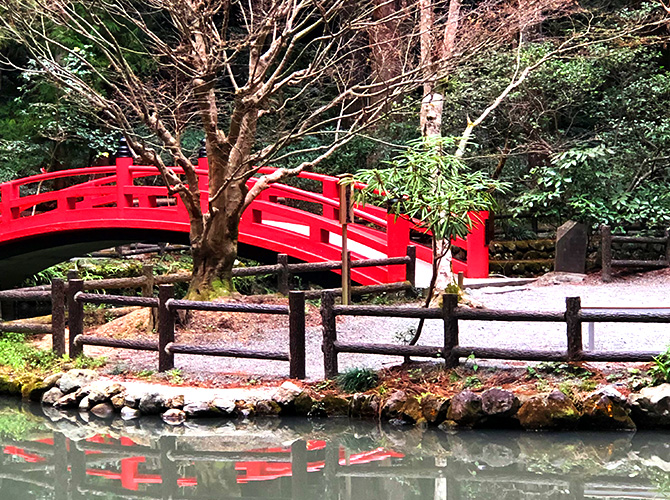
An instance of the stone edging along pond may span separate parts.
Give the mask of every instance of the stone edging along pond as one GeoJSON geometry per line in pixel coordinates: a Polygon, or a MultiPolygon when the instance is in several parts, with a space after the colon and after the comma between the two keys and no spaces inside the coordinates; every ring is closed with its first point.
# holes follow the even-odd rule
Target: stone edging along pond
{"type": "Polygon", "coordinates": [[[132,390],[120,383],[100,378],[94,370],[73,370],[52,375],[42,380],[30,376],[15,380],[0,376],[0,394],[17,395],[59,409],[79,409],[104,419],[119,413],[122,419],[129,420],[145,415],[160,415],[167,424],[178,425],[188,419],[205,417],[242,419],[256,417],[301,416],[310,418],[329,417],[346,417],[382,420],[394,425],[436,426],[444,429],[482,427],[493,428],[520,428],[530,430],[559,430],[582,429],[605,430],[634,430],[638,428],[670,428],[670,384],[646,388],[625,398],[612,384],[590,394],[576,404],[560,391],[531,395],[516,395],[508,390],[493,388],[480,393],[464,390],[449,399],[433,395],[412,396],[398,390],[383,398],[376,394],[330,395],[312,397],[304,389],[289,381],[276,388],[267,390],[267,397],[251,397],[246,400],[216,397],[207,400],[202,391],[185,388],[177,395],[174,387],[169,387],[171,395],[166,394],[165,386],[156,385],[132,390]]]}

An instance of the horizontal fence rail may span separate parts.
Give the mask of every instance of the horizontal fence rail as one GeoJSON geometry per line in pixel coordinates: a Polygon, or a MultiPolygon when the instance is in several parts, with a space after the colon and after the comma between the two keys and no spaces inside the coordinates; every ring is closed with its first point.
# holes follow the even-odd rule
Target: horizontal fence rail
{"type": "Polygon", "coordinates": [[[351,353],[438,358],[443,358],[448,367],[456,367],[459,359],[474,354],[477,358],[532,361],[651,361],[659,352],[649,352],[583,351],[582,323],[610,322],[670,323],[670,310],[637,310],[619,311],[612,309],[595,311],[582,308],[580,297],[566,297],[566,310],[562,312],[547,312],[468,309],[458,306],[458,296],[449,294],[444,296],[442,309],[430,309],[411,307],[379,306],[349,306],[335,305],[335,296],[331,291],[322,294],[321,311],[323,330],[322,348],[324,355],[324,370],[326,378],[332,378],[338,375],[338,353],[351,353]],[[468,346],[462,346],[459,342],[459,321],[557,322],[566,324],[566,350],[537,350],[468,346]],[[444,327],[444,342],[442,346],[427,346],[341,342],[337,338],[337,316],[399,317],[421,319],[441,319],[444,327]]]}
{"type": "Polygon", "coordinates": [[[602,264],[601,277],[603,282],[611,282],[612,278],[612,267],[651,268],[662,268],[670,266],[670,229],[665,229],[665,236],[661,238],[655,237],[641,237],[613,235],[609,225],[603,225],[601,228],[601,244],[602,264]],[[661,245],[665,245],[664,258],[657,260],[630,260],[613,259],[612,248],[612,243],[624,243],[650,244],[661,245]]]}

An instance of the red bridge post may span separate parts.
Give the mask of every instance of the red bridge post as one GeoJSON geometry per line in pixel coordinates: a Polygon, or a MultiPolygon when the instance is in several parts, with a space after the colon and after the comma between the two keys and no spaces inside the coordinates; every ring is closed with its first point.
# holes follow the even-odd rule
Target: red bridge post
{"type": "Polygon", "coordinates": [[[119,146],[116,155],[116,172],[117,194],[117,208],[131,207],[133,201],[131,193],[126,193],[126,188],[133,185],[130,168],[133,164],[133,160],[131,152],[127,145],[125,137],[119,138],[119,146]]]}
{"type": "Polygon", "coordinates": [[[467,267],[465,276],[469,278],[484,278],[488,277],[489,269],[489,251],[486,239],[486,221],[490,215],[487,211],[482,211],[478,212],[471,212],[469,215],[473,224],[470,232],[466,238],[467,262],[467,267]]]}
{"type": "MultiPolygon", "coordinates": [[[[322,182],[322,192],[323,196],[327,197],[334,200],[339,200],[339,193],[338,178],[333,178],[331,179],[324,179],[322,182]]],[[[338,210],[334,207],[323,205],[323,210],[322,215],[327,218],[335,220],[338,220],[339,218],[338,210]]]]}
{"type": "MultiPolygon", "coordinates": [[[[407,248],[410,243],[410,221],[402,216],[398,216],[389,213],[387,216],[387,258],[405,256],[407,252],[407,248]]],[[[388,266],[388,283],[397,282],[405,280],[405,265],[388,266]]]]}
{"type": "Polygon", "coordinates": [[[201,146],[198,153],[198,169],[206,172],[203,174],[198,174],[198,179],[200,195],[201,209],[203,213],[209,212],[209,197],[208,174],[209,165],[208,161],[206,145],[206,139],[201,139],[201,146]]]}
{"type": "Polygon", "coordinates": [[[12,216],[11,203],[14,197],[16,189],[12,183],[8,182],[1,185],[0,188],[0,220],[4,224],[8,224],[13,218],[12,216]]]}

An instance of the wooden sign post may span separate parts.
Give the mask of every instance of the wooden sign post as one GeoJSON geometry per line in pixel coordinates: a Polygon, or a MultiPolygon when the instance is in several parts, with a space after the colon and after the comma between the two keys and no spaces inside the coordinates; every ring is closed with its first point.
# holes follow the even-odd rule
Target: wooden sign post
{"type": "Polygon", "coordinates": [[[351,295],[350,278],[350,261],[348,249],[348,244],[347,225],[354,222],[354,207],[353,192],[354,186],[352,174],[342,174],[338,183],[340,204],[339,213],[339,220],[342,227],[342,304],[347,306],[350,302],[351,295]]]}

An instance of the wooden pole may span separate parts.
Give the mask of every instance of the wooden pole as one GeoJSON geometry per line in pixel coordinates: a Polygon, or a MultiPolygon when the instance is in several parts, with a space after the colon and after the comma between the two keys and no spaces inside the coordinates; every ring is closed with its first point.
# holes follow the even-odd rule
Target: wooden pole
{"type": "Polygon", "coordinates": [[[290,291],[289,283],[288,254],[278,254],[277,259],[277,263],[280,267],[278,274],[278,292],[284,295],[289,295],[289,289],[290,291]]]}
{"type": "Polygon", "coordinates": [[[167,304],[169,300],[174,297],[174,289],[173,285],[159,285],[158,325],[159,345],[159,372],[164,372],[174,368],[174,353],[166,351],[166,347],[169,343],[173,343],[175,338],[174,331],[175,324],[174,317],[167,304]]]}
{"type": "Polygon", "coordinates": [[[464,288],[464,273],[463,271],[459,271],[457,277],[458,282],[457,280],[458,288],[461,290],[465,289],[464,288]]]}
{"type": "Polygon", "coordinates": [[[52,317],[52,349],[58,356],[62,356],[66,353],[65,338],[65,304],[66,300],[65,291],[65,285],[62,279],[53,279],[51,285],[52,317]]]}
{"type": "Polygon", "coordinates": [[[666,242],[665,243],[665,257],[666,265],[670,267],[670,228],[666,228],[664,233],[666,242]]]}
{"type": "Polygon", "coordinates": [[[443,355],[445,359],[445,364],[447,368],[452,368],[457,366],[459,361],[458,356],[453,352],[454,348],[458,347],[459,341],[458,320],[455,314],[458,304],[458,294],[443,294],[442,313],[444,324],[444,350],[443,355]]]}
{"type": "Polygon", "coordinates": [[[74,339],[79,335],[83,334],[83,330],[84,312],[83,303],[76,300],[76,294],[83,291],[83,280],[77,279],[72,279],[68,281],[67,297],[68,311],[69,345],[69,356],[73,359],[80,355],[83,351],[83,346],[77,346],[74,339]]]}
{"type": "Polygon", "coordinates": [[[406,273],[405,280],[409,282],[412,287],[416,287],[416,247],[413,245],[407,245],[407,256],[409,260],[406,265],[406,273]]]}
{"type": "Polygon", "coordinates": [[[350,305],[350,255],[348,249],[348,233],[347,224],[342,224],[342,271],[341,275],[342,287],[342,305],[350,305]]]}
{"type": "Polygon", "coordinates": [[[142,295],[146,297],[153,297],[154,277],[154,266],[151,264],[143,264],[142,269],[142,274],[144,278],[144,283],[142,287],[142,295]]]}
{"type": "Polygon", "coordinates": [[[581,301],[580,297],[566,297],[566,308],[565,319],[567,326],[567,353],[568,361],[577,361],[581,360],[583,355],[582,336],[582,327],[581,320],[579,316],[581,308],[581,301]]]}
{"type": "Polygon", "coordinates": [[[602,264],[601,278],[604,283],[611,282],[612,278],[612,251],[611,247],[612,243],[611,227],[608,225],[603,225],[601,228],[601,249],[602,255],[601,259],[602,261],[601,266],[602,264]]]}
{"type": "Polygon", "coordinates": [[[334,296],[332,293],[324,292],[321,299],[321,309],[323,336],[322,350],[324,355],[324,372],[325,378],[333,378],[337,376],[338,372],[337,352],[333,343],[337,340],[336,325],[336,318],[333,310],[334,304],[334,296]]]}
{"type": "Polygon", "coordinates": [[[290,374],[290,378],[303,379],[306,377],[305,344],[305,296],[304,292],[292,291],[289,294],[289,341],[290,345],[289,350],[290,374]]]}

